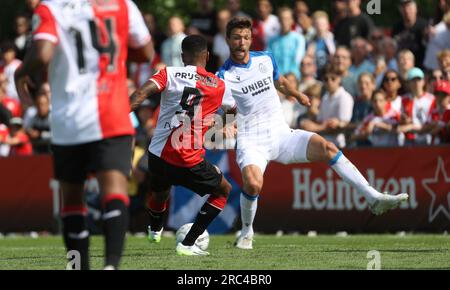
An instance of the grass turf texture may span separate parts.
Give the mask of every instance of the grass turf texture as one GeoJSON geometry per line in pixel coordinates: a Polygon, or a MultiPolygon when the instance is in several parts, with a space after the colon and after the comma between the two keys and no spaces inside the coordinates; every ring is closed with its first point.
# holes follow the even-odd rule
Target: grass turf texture
{"type": "MultiPolygon", "coordinates": [[[[128,237],[126,249],[120,269],[175,269],[179,270],[190,269],[201,269],[205,270],[222,269],[234,270],[239,269],[259,269],[266,270],[289,269],[366,269],[369,260],[367,256],[368,251],[375,250],[381,252],[381,269],[450,269],[450,236],[438,235],[407,235],[402,237],[393,235],[352,235],[345,237],[321,235],[316,237],[296,236],[285,236],[279,237],[264,235],[255,236],[254,250],[250,251],[238,250],[233,247],[234,236],[211,236],[209,250],[212,256],[206,257],[178,257],[175,252],[175,239],[164,237],[160,244],[149,244],[146,238],[128,237]]],[[[66,262],[61,236],[34,239],[23,237],[0,239],[0,269],[65,269],[66,262]]],[[[96,269],[101,269],[103,265],[103,239],[99,236],[91,238],[91,268],[96,269]]]]}

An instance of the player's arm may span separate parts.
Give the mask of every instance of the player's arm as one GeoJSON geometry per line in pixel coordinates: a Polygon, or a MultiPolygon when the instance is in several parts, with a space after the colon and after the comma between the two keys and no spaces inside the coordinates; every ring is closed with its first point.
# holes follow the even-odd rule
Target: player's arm
{"type": "Polygon", "coordinates": [[[154,48],[151,36],[146,26],[142,15],[138,8],[134,2],[130,0],[126,0],[126,4],[128,9],[129,19],[129,27],[128,58],[129,61],[141,63],[142,62],[148,62],[152,60],[154,55],[154,48]]]}
{"type": "Polygon", "coordinates": [[[149,80],[145,83],[133,93],[130,97],[130,103],[131,111],[135,111],[146,98],[153,95],[160,93],[160,89],[153,80],[149,80]]]}
{"type": "Polygon", "coordinates": [[[36,88],[40,87],[40,83],[46,80],[47,76],[46,75],[48,66],[54,54],[55,47],[58,43],[59,39],[56,26],[56,22],[49,8],[43,2],[34,10],[33,21],[33,29],[32,33],[33,37],[33,41],[30,50],[28,51],[22,64],[15,72],[15,81],[17,90],[20,98],[24,105],[31,104],[32,100],[30,92],[30,88],[36,88]],[[34,85],[32,80],[36,82],[34,85]]]}
{"type": "Polygon", "coordinates": [[[46,72],[54,53],[55,44],[53,42],[46,40],[38,40],[34,41],[22,64],[15,72],[14,78],[18,94],[22,103],[27,104],[33,99],[30,93],[30,87],[39,87],[40,84],[33,84],[32,80],[41,80],[43,79],[42,75],[46,72]]]}
{"type": "Polygon", "coordinates": [[[299,103],[303,105],[308,107],[312,105],[311,104],[308,96],[298,91],[294,84],[290,83],[284,76],[280,75],[278,79],[278,80],[275,81],[275,85],[277,89],[285,95],[288,96],[292,96],[296,98],[299,103]]]}
{"type": "Polygon", "coordinates": [[[155,53],[154,48],[154,46],[152,40],[149,40],[144,46],[137,48],[128,47],[128,61],[140,63],[152,61],[153,58],[155,53]]]}

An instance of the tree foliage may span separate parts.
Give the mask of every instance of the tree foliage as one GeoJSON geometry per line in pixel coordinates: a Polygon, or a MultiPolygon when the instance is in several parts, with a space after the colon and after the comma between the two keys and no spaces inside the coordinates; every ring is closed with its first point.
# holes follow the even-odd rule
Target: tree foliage
{"type": "MultiPolygon", "coordinates": [[[[197,6],[198,0],[135,0],[142,10],[149,12],[157,16],[157,20],[160,27],[166,27],[168,18],[173,15],[181,16],[188,25],[192,13],[197,10],[197,6]]],[[[398,0],[381,0],[381,15],[373,15],[373,18],[377,25],[385,27],[390,27],[401,18],[398,9],[398,0]]],[[[416,0],[419,5],[419,13],[427,19],[433,16],[436,10],[438,0],[416,0]]],[[[332,0],[306,0],[309,6],[311,11],[324,10],[328,12],[331,18],[333,17],[332,4],[332,0]]],[[[255,6],[256,0],[241,0],[243,10],[252,15],[255,15],[255,6]]],[[[295,0],[272,0],[275,9],[285,5],[293,7],[295,0]]],[[[217,9],[225,6],[226,0],[210,0],[214,1],[214,5],[217,9]]],[[[365,10],[368,0],[363,0],[362,8],[365,10]]]]}
{"type": "MultiPolygon", "coordinates": [[[[189,24],[190,15],[198,9],[197,7],[198,0],[134,0],[143,11],[150,12],[156,16],[160,28],[164,30],[167,25],[168,18],[173,15],[179,15],[184,19],[186,24],[189,24]]],[[[13,24],[15,15],[24,10],[24,0],[2,0],[0,12],[0,40],[14,36],[13,24]]],[[[381,15],[374,15],[373,18],[377,25],[384,27],[391,27],[401,18],[398,9],[398,0],[380,0],[382,5],[381,15]]],[[[438,5],[438,0],[417,0],[419,7],[419,13],[427,19],[433,17],[438,5]]],[[[333,18],[332,7],[332,0],[306,0],[309,6],[311,11],[320,10],[324,10],[330,13],[331,20],[333,18]]],[[[243,10],[252,15],[255,15],[256,0],[241,0],[243,10]]],[[[286,5],[293,7],[295,0],[271,0],[275,8],[286,5]]],[[[226,0],[213,0],[216,8],[221,8],[225,6],[226,0]]],[[[366,3],[370,0],[362,0],[363,11],[365,9],[366,3]]]]}

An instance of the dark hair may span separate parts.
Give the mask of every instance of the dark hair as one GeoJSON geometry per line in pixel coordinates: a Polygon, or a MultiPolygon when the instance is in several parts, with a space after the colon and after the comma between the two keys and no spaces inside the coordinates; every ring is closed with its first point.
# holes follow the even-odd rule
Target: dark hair
{"type": "Polygon", "coordinates": [[[7,41],[3,41],[0,46],[0,53],[4,53],[8,51],[13,50],[15,52],[17,52],[17,49],[15,45],[12,41],[6,40],[7,41]]]}
{"type": "Polygon", "coordinates": [[[333,64],[330,64],[326,65],[323,76],[330,75],[335,75],[339,77],[341,77],[341,75],[336,67],[337,66],[331,65],[333,64]]]}
{"type": "Polygon", "coordinates": [[[190,35],[186,37],[185,37],[182,42],[182,50],[183,54],[187,54],[193,56],[195,56],[202,52],[207,51],[208,48],[206,39],[202,36],[198,35],[190,35]]]}
{"type": "Polygon", "coordinates": [[[228,39],[231,35],[232,30],[237,28],[240,29],[252,29],[253,24],[251,19],[247,17],[233,17],[228,23],[226,29],[226,36],[228,39]]]}
{"type": "Polygon", "coordinates": [[[384,73],[384,75],[381,84],[381,88],[385,89],[384,88],[385,83],[386,84],[388,78],[388,74],[395,74],[397,79],[400,84],[400,88],[398,90],[397,94],[401,95],[405,93],[404,89],[403,82],[400,75],[396,70],[390,69],[384,73]]]}
{"type": "Polygon", "coordinates": [[[15,17],[16,21],[18,18],[26,18],[26,19],[29,24],[30,20],[29,16],[25,13],[22,12],[22,13],[17,14],[15,17]]]}
{"type": "Polygon", "coordinates": [[[386,100],[387,100],[387,96],[386,92],[382,89],[378,89],[374,91],[372,95],[371,100],[373,102],[375,98],[375,96],[379,94],[383,95],[386,100]]]}
{"type": "Polygon", "coordinates": [[[387,70],[384,74],[384,75],[382,79],[382,85],[386,82],[388,78],[388,74],[395,74],[399,81],[400,82],[401,80],[400,75],[396,70],[391,69],[387,70]]]}

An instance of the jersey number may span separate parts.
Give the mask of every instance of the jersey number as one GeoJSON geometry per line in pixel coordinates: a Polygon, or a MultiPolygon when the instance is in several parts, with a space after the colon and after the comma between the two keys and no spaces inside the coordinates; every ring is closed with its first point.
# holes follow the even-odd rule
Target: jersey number
{"type": "MultiPolygon", "coordinates": [[[[107,55],[109,60],[107,71],[111,72],[116,70],[116,63],[117,49],[116,38],[114,32],[114,18],[108,18],[104,20],[103,25],[108,33],[107,42],[105,43],[101,41],[100,28],[97,23],[93,20],[89,21],[90,34],[93,46],[99,53],[101,55],[107,55]]],[[[73,28],[71,29],[75,39],[77,53],[77,61],[80,74],[86,73],[86,63],[84,53],[84,46],[82,38],[81,32],[73,28]]]]}
{"type": "Polygon", "coordinates": [[[180,113],[184,112],[188,117],[192,119],[194,116],[195,112],[195,108],[200,102],[203,97],[203,96],[199,89],[197,88],[189,87],[185,87],[183,91],[183,94],[180,103],[181,106],[183,111],[182,112],[178,112],[176,113],[180,113]]]}

